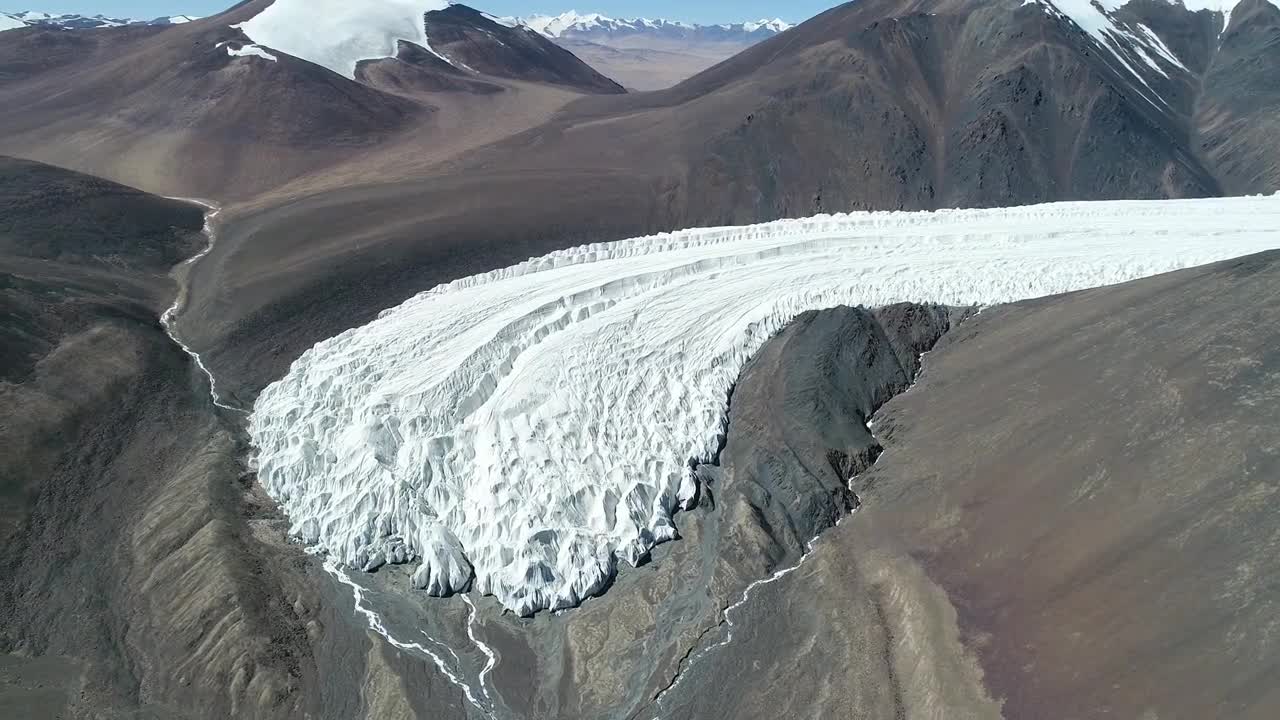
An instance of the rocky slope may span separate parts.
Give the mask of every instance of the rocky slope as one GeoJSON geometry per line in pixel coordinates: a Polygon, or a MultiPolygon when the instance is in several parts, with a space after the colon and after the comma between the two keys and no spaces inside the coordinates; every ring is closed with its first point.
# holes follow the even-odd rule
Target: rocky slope
{"type": "Polygon", "coordinates": [[[238,426],[213,411],[204,378],[162,328],[158,319],[178,291],[169,268],[202,247],[203,208],[47,166],[5,158],[0,159],[0,442],[0,654],[0,716],[31,718],[160,718],[405,716],[428,696],[442,713],[460,705],[445,679],[430,675],[423,661],[394,655],[356,621],[349,594],[285,541],[274,510],[244,473],[238,426]]]}
{"type": "MultiPolygon", "coordinates": [[[[961,643],[954,658],[973,661],[988,695],[1002,701],[1002,717],[1030,717],[1050,706],[1065,717],[1271,717],[1280,705],[1280,696],[1266,679],[1280,666],[1276,598],[1263,579],[1275,573],[1276,524],[1267,509],[1278,485],[1277,417],[1268,401],[1278,390],[1275,326],[1280,255],[1269,253],[1112,288],[991,310],[942,340],[916,389],[892,402],[874,427],[887,452],[855,486],[865,510],[832,535],[833,544],[854,549],[791,591],[813,598],[830,588],[866,583],[866,594],[905,608],[938,602],[938,617],[952,626],[935,637],[961,643]]],[[[892,656],[908,657],[916,643],[907,632],[896,632],[892,656]]],[[[899,675],[904,689],[924,685],[927,675],[899,675]]]]}

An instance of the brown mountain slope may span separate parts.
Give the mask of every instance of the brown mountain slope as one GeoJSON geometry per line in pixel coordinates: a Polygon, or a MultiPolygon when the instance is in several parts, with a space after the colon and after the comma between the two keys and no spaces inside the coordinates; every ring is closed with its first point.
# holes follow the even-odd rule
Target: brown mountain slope
{"type": "Polygon", "coordinates": [[[944,592],[959,624],[960,638],[979,661],[991,696],[1002,699],[1004,718],[1037,717],[1050,707],[1058,717],[1270,718],[1280,709],[1280,692],[1271,680],[1280,669],[1279,598],[1273,590],[1280,530],[1271,511],[1280,476],[1277,417],[1267,399],[1279,392],[1276,341],[1280,256],[1269,253],[1123,286],[1000,309],[943,340],[915,391],[896,400],[877,429],[887,448],[885,459],[856,487],[867,511],[842,531],[842,538],[875,560],[847,562],[884,594],[922,572],[922,592],[944,592]]]}
{"type": "Polygon", "coordinates": [[[542,122],[555,109],[583,92],[618,92],[622,89],[549,41],[528,38],[519,51],[472,26],[495,25],[478,14],[455,7],[443,14],[455,34],[470,32],[464,53],[494,75],[457,68],[403,42],[399,58],[364,64],[361,83],[275,50],[276,61],[228,54],[248,43],[245,34],[230,26],[248,20],[272,4],[270,0],[249,0],[215,17],[171,27],[110,28],[72,32],[42,27],[6,32],[0,40],[0,151],[91,173],[164,194],[244,201],[304,176],[325,178],[332,188],[380,175],[357,168],[375,164],[383,178],[397,165],[412,170],[420,158],[431,160],[501,138],[542,122]],[[356,168],[354,177],[336,168],[356,168]]]}
{"type": "Polygon", "coordinates": [[[1274,139],[1280,130],[1280,84],[1274,80],[1280,76],[1280,10],[1265,0],[1246,0],[1232,13],[1231,26],[1223,33],[1204,78],[1204,92],[1197,102],[1195,119],[1201,151],[1220,178],[1224,189],[1231,193],[1273,192],[1280,188],[1280,151],[1274,139]]]}
{"type": "Polygon", "coordinates": [[[0,38],[0,62],[9,78],[0,89],[0,151],[17,153],[172,194],[235,196],[353,156],[427,120],[431,111],[423,105],[349,81],[316,66],[283,55],[278,62],[230,56],[221,43],[244,40],[229,24],[249,17],[249,6],[241,6],[219,18],[166,28],[65,31],[45,28],[9,32],[0,38]],[[28,63],[25,58],[39,58],[45,45],[58,46],[61,62],[52,66],[28,63]]]}

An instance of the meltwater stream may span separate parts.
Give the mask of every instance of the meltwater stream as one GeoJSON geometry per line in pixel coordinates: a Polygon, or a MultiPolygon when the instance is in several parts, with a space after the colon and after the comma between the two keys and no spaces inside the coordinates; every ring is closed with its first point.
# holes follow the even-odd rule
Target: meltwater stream
{"type": "MultiPolygon", "coordinates": [[[[496,663],[496,656],[493,650],[476,635],[475,628],[479,613],[470,598],[463,597],[469,607],[467,634],[476,647],[486,658],[486,664],[478,678],[479,694],[462,676],[461,659],[449,646],[433,638],[425,632],[419,631],[428,644],[401,641],[391,634],[380,617],[365,601],[365,588],[352,580],[337,562],[327,556],[322,567],[340,584],[351,589],[355,611],[366,618],[369,629],[377,633],[389,644],[399,649],[417,651],[429,656],[443,676],[461,690],[466,700],[486,718],[492,717],[492,704],[488,691],[484,685],[486,677],[496,663]],[[432,647],[448,652],[454,659],[455,667],[451,668],[432,647]]],[[[161,316],[160,321],[169,338],[192,358],[207,380],[211,400],[214,406],[240,417],[249,417],[247,411],[228,404],[219,396],[215,378],[198,353],[182,340],[176,333],[175,324],[179,314],[186,305],[190,275],[196,264],[213,250],[216,242],[216,218],[222,210],[217,205],[203,200],[175,197],[170,199],[197,204],[206,209],[203,231],[207,240],[205,248],[176,267],[173,272],[178,282],[179,290],[174,302],[161,316]]]]}
{"type": "MultiPolygon", "coordinates": [[[[819,549],[818,543],[821,536],[817,535],[806,542],[802,554],[792,564],[782,567],[770,575],[748,584],[742,591],[737,600],[722,609],[719,622],[702,633],[689,652],[679,663],[671,680],[654,694],[646,707],[656,706],[658,711],[651,720],[664,720],[661,714],[671,693],[677,689],[694,666],[717,650],[732,643],[734,638],[734,615],[749,602],[759,588],[775,583],[799,570],[819,549]],[[724,629],[724,636],[713,644],[699,648],[702,639],[719,628],[724,629]]],[[[924,361],[930,350],[917,355],[916,372],[909,385],[899,394],[905,394],[914,389],[924,372],[924,361]]],[[[868,468],[846,479],[847,488],[852,492],[854,481],[863,473],[867,472],[884,458],[886,450],[882,448],[868,468]]],[[[866,420],[866,429],[878,446],[873,429],[878,415],[874,414],[866,420]]],[[[837,519],[833,527],[839,527],[844,521],[858,512],[859,508],[855,507],[851,512],[837,519]]],[[[979,308],[969,320],[981,313],[984,308],[979,308]]]]}
{"type": "Polygon", "coordinates": [[[197,352],[196,352],[177,336],[174,325],[178,315],[185,306],[189,289],[189,277],[196,264],[213,250],[216,239],[214,221],[222,209],[211,202],[191,198],[171,197],[170,199],[200,205],[206,209],[203,232],[207,240],[205,248],[179,265],[174,270],[179,287],[178,292],[173,303],[161,316],[160,321],[169,338],[190,356],[207,380],[212,401],[216,407],[238,414],[247,416],[249,413],[241,409],[227,404],[220,399],[216,387],[216,380],[197,352]]]}

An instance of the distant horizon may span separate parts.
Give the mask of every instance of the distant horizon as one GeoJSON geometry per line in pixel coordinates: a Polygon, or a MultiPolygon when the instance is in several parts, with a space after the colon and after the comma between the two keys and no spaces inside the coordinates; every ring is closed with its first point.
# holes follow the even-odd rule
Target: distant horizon
{"type": "MultiPolygon", "coordinates": [[[[545,0],[530,3],[519,0],[477,0],[461,3],[495,15],[506,16],[558,15],[572,10],[582,14],[596,13],[619,19],[644,18],[661,19],[706,25],[752,21],[779,18],[794,25],[840,3],[821,0],[802,0],[784,3],[771,0],[744,0],[740,2],[717,0],[689,3],[672,0],[605,0],[589,3],[566,0],[563,7],[549,9],[545,0]]],[[[23,7],[0,7],[1,12],[14,13],[31,11],[58,14],[101,15],[114,18],[141,19],[180,15],[207,17],[224,11],[235,5],[237,1],[198,0],[70,0],[45,7],[35,4],[23,7]]]]}

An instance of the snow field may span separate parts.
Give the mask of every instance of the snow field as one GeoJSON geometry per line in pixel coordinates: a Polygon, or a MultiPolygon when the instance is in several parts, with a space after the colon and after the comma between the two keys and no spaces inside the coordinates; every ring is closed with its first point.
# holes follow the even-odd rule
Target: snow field
{"type": "Polygon", "coordinates": [[[397,56],[399,41],[404,40],[430,50],[426,33],[424,16],[427,12],[445,9],[449,3],[445,0],[373,0],[369,2],[349,2],[345,0],[277,0],[250,20],[237,26],[256,44],[320,65],[353,80],[358,61],[397,56]]]}

